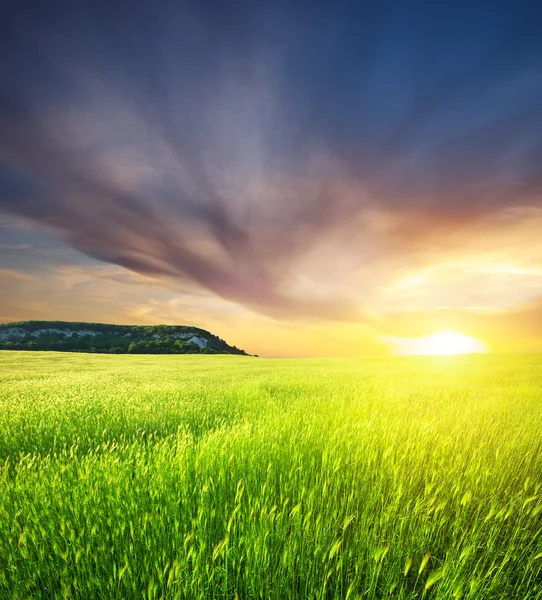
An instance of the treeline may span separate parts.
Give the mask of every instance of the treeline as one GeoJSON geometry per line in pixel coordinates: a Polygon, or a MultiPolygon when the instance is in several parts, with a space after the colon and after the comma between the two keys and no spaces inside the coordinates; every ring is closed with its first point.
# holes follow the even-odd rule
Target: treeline
{"type": "Polygon", "coordinates": [[[16,322],[0,325],[0,350],[60,351],[125,354],[216,354],[221,353],[247,355],[244,351],[234,346],[230,346],[222,339],[202,329],[185,326],[127,326],[87,323],[36,321],[29,322],[16,322]],[[189,338],[195,337],[206,341],[206,345],[202,347],[189,338]],[[62,332],[43,331],[57,328],[62,332]],[[178,339],[181,334],[186,339],[178,339]]]}
{"type": "Polygon", "coordinates": [[[9,340],[0,340],[0,349],[9,350],[23,350],[44,351],[48,350],[61,351],[73,351],[97,353],[129,353],[176,354],[199,353],[217,353],[208,347],[200,348],[197,344],[184,342],[177,339],[166,339],[143,341],[133,341],[121,339],[104,334],[93,336],[88,335],[79,337],[75,334],[69,338],[56,334],[42,334],[35,338],[25,338],[9,340]]]}

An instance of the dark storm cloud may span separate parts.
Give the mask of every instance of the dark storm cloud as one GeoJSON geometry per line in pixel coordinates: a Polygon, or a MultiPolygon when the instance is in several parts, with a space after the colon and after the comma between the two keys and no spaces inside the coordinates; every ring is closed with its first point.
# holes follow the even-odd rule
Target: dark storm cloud
{"type": "Polygon", "coordinates": [[[541,205],[542,111],[542,44],[539,34],[541,12],[538,3],[404,3],[400,2],[308,3],[191,2],[113,2],[23,2],[3,7],[0,20],[0,208],[47,228],[85,254],[145,274],[186,279],[225,297],[271,315],[354,316],[353,307],[329,294],[321,300],[289,291],[289,276],[305,255],[324,240],[338,237],[362,263],[372,256],[361,227],[366,209],[420,214],[420,228],[449,221],[459,228],[464,221],[511,205],[541,205]]]}

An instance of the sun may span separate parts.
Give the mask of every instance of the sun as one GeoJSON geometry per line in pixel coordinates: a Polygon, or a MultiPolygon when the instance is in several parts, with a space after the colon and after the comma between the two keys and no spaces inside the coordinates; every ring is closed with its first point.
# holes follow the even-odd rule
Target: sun
{"type": "Polygon", "coordinates": [[[399,355],[430,355],[428,356],[467,354],[474,353],[485,353],[489,352],[489,347],[482,341],[476,338],[454,331],[440,331],[425,337],[415,338],[385,337],[383,340],[386,344],[391,345],[393,353],[399,355]]]}
{"type": "Polygon", "coordinates": [[[488,350],[487,345],[483,342],[473,337],[461,333],[450,331],[441,331],[421,339],[422,345],[425,351],[424,354],[435,355],[460,354],[487,352],[488,350]]]}

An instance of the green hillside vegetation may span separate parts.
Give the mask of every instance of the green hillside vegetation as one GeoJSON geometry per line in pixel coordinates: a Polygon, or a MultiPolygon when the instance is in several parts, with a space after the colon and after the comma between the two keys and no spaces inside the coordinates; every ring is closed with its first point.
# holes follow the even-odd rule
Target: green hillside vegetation
{"type": "Polygon", "coordinates": [[[51,321],[24,321],[0,324],[0,349],[7,350],[61,351],[122,354],[215,354],[219,353],[245,355],[244,351],[234,346],[228,345],[225,341],[203,329],[189,326],[172,326],[168,325],[148,326],[115,325],[94,323],[51,321]],[[196,343],[190,341],[190,336],[206,339],[206,345],[202,347],[196,343]],[[49,331],[39,332],[53,329],[69,331],[69,335],[49,331]],[[24,338],[18,333],[9,333],[18,330],[25,332],[24,338]],[[82,331],[91,331],[94,335],[77,333],[82,331]],[[184,335],[187,339],[181,339],[178,335],[184,335]]]}
{"type": "Polygon", "coordinates": [[[198,600],[208,599],[255,600],[315,599],[532,600],[542,599],[542,415],[540,400],[542,365],[539,357],[480,356],[354,360],[259,360],[230,356],[120,356],[0,352],[0,599],[198,600]]]}

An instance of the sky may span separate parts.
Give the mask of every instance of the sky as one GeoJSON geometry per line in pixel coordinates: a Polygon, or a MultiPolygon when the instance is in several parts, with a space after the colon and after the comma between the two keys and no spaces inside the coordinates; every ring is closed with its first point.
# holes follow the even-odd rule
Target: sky
{"type": "Polygon", "coordinates": [[[450,329],[481,340],[496,352],[542,352],[542,3],[529,1],[425,2],[413,1],[299,2],[80,0],[22,1],[2,4],[0,14],[0,321],[43,319],[135,324],[188,324],[207,329],[251,353],[267,356],[349,356],[386,354],[395,341],[450,329]]]}

